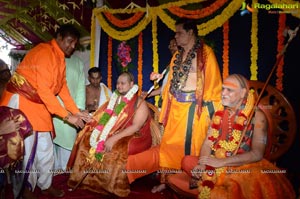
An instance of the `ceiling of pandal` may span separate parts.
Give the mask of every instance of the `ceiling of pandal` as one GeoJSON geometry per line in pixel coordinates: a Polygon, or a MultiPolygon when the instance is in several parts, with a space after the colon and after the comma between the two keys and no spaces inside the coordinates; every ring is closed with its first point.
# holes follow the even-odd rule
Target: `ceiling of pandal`
{"type": "Polygon", "coordinates": [[[82,36],[89,36],[90,34],[92,10],[97,5],[105,5],[111,8],[125,8],[131,5],[137,5],[142,7],[147,5],[156,6],[168,2],[177,0],[97,0],[22,0],[0,0],[0,36],[8,43],[19,49],[26,49],[38,43],[49,40],[53,37],[56,30],[61,24],[72,23],[80,30],[82,36]]]}
{"type": "Polygon", "coordinates": [[[71,23],[78,27],[82,36],[89,35],[90,29],[90,21],[92,12],[93,4],[90,0],[71,0],[73,1],[61,0],[0,0],[0,35],[4,40],[17,48],[24,48],[28,45],[34,45],[41,42],[50,40],[53,36],[60,24],[71,23]]]}

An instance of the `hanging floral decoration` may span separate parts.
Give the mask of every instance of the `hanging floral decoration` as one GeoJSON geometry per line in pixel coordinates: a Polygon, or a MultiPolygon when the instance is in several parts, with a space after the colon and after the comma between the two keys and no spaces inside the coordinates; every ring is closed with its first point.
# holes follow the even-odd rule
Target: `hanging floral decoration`
{"type": "MultiPolygon", "coordinates": [[[[258,38],[257,40],[258,32],[258,8],[257,11],[253,12],[252,13],[252,18],[251,35],[251,46],[252,46],[250,50],[251,62],[250,71],[251,75],[250,79],[253,80],[257,80],[257,72],[258,68],[257,64],[258,56],[258,38]]],[[[257,3],[257,0],[254,0],[252,4],[257,3]]]]}
{"type": "MultiPolygon", "coordinates": [[[[154,17],[152,20],[152,34],[153,42],[152,40],[153,56],[153,71],[155,72],[159,72],[159,61],[158,48],[157,31],[157,17],[154,17]]],[[[159,96],[155,96],[155,105],[158,106],[159,96]]],[[[156,84],[155,86],[157,86],[156,84]]]]}
{"type": "Polygon", "coordinates": [[[108,62],[107,79],[107,82],[108,88],[112,89],[112,38],[110,37],[108,37],[108,52],[107,56],[108,62]]]}
{"type": "Polygon", "coordinates": [[[128,71],[128,64],[131,63],[132,59],[131,58],[131,47],[125,42],[127,41],[123,41],[118,45],[117,52],[117,60],[121,66],[122,67],[122,71],[128,71]]]}
{"type": "Polygon", "coordinates": [[[111,130],[114,126],[118,120],[118,116],[124,108],[133,97],[134,95],[138,90],[138,86],[134,85],[128,92],[125,96],[121,96],[120,94],[116,89],[112,95],[106,109],[100,118],[98,124],[94,130],[93,130],[91,135],[90,138],[90,143],[91,149],[90,147],[89,155],[87,158],[88,161],[94,161],[95,159],[99,161],[102,161],[104,153],[105,140],[107,139],[111,130]],[[118,101],[119,97],[121,97],[121,102],[117,104],[117,99],[118,101]]]}
{"type": "MultiPolygon", "coordinates": [[[[284,48],[284,36],[283,34],[286,27],[286,14],[280,14],[279,16],[278,23],[277,38],[278,39],[277,50],[278,54],[281,53],[284,48]]],[[[283,78],[283,73],[284,59],[281,59],[279,63],[278,64],[276,74],[277,77],[276,82],[276,88],[280,91],[284,90],[283,89],[283,82],[282,84],[283,78]]]]}
{"type": "Polygon", "coordinates": [[[224,23],[223,28],[223,57],[222,55],[223,63],[223,74],[222,76],[224,80],[229,74],[229,23],[228,21],[224,23]]]}
{"type": "MultiPolygon", "coordinates": [[[[143,81],[143,76],[142,72],[143,64],[143,33],[141,32],[138,37],[138,85],[141,89],[142,87],[143,81]]],[[[142,88],[141,90],[139,90],[139,94],[141,94],[141,93],[142,88]]]]}
{"type": "Polygon", "coordinates": [[[91,23],[91,46],[90,61],[90,67],[94,67],[95,55],[94,57],[95,49],[95,44],[94,46],[95,42],[96,28],[96,17],[94,13],[92,14],[91,23]]]}
{"type": "Polygon", "coordinates": [[[213,14],[214,13],[223,6],[228,1],[226,0],[220,0],[216,1],[209,6],[208,7],[195,10],[188,10],[175,6],[168,8],[168,9],[172,14],[182,18],[198,19],[206,17],[213,14]]]}
{"type": "Polygon", "coordinates": [[[201,24],[197,26],[199,35],[203,36],[211,32],[217,28],[222,26],[225,22],[235,14],[237,10],[241,7],[243,0],[234,0],[236,1],[231,1],[223,10],[221,13],[210,20],[201,24]]]}
{"type": "MultiPolygon", "coordinates": [[[[164,24],[173,31],[175,31],[175,23],[176,19],[172,17],[172,12],[176,11],[177,15],[189,15],[188,18],[194,18],[208,16],[219,9],[223,9],[223,11],[219,14],[198,26],[198,35],[205,35],[219,27],[232,16],[238,10],[239,10],[243,0],[232,1],[226,5],[227,1],[223,0],[217,1],[211,4],[209,7],[199,10],[192,11],[183,9],[182,6],[195,3],[200,3],[207,0],[181,0],[163,4],[156,7],[150,7],[147,3],[146,7],[140,7],[129,9],[111,9],[105,6],[93,9],[91,44],[91,63],[94,63],[94,56],[95,34],[96,19],[97,19],[102,29],[113,39],[121,41],[129,40],[136,36],[146,28],[148,24],[152,21],[152,29],[153,69],[154,72],[159,72],[159,58],[158,51],[157,28],[157,17],[159,17],[164,24]],[[113,15],[116,14],[132,14],[132,16],[126,19],[120,19],[113,15]]],[[[155,98],[155,104],[158,104],[159,98],[157,95],[155,98]]],[[[138,79],[138,81],[142,81],[142,72],[141,75],[138,79]]],[[[122,67],[125,71],[128,67],[122,67]]],[[[138,60],[138,67],[143,65],[140,65],[138,60]]],[[[138,58],[141,56],[139,53],[138,58]]],[[[111,78],[107,81],[110,82],[111,78]]],[[[123,64],[125,64],[126,60],[123,64]]]]}
{"type": "Polygon", "coordinates": [[[134,25],[136,23],[142,18],[145,13],[141,12],[137,12],[131,17],[127,19],[119,19],[112,14],[108,12],[103,12],[103,13],[109,22],[116,26],[120,28],[127,28],[134,25]]]}

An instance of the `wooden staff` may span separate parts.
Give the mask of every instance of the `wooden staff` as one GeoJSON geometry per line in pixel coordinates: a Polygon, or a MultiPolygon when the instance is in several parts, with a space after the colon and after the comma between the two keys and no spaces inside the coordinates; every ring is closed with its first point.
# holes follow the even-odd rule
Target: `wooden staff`
{"type": "Polygon", "coordinates": [[[275,63],[264,85],[253,107],[253,108],[250,113],[246,124],[244,129],[242,132],[241,139],[240,139],[236,149],[235,150],[233,154],[235,156],[240,146],[244,136],[252,119],[252,118],[254,115],[256,107],[258,107],[258,105],[263,94],[270,80],[272,75],[280,62],[283,58],[284,53],[285,53],[288,46],[294,37],[296,36],[300,26],[300,23],[295,29],[289,36],[289,39],[282,50],[278,55],[275,63]]]}

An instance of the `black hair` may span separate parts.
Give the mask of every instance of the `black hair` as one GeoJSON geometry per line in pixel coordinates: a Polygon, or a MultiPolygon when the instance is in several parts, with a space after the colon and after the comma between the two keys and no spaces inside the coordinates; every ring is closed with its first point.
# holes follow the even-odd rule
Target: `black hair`
{"type": "Polygon", "coordinates": [[[183,25],[183,29],[186,31],[192,30],[195,36],[196,35],[197,37],[198,33],[197,24],[196,20],[187,18],[180,18],[176,21],[175,25],[181,25],[181,24],[183,25]]]}
{"type": "Polygon", "coordinates": [[[0,60],[0,80],[1,88],[8,82],[11,77],[11,74],[7,64],[1,59],[0,60]]]}
{"type": "Polygon", "coordinates": [[[65,38],[67,36],[73,36],[78,39],[80,38],[80,33],[76,27],[71,24],[64,24],[63,26],[62,24],[55,34],[55,36],[57,39],[59,35],[63,38],[65,38]]]}
{"type": "Polygon", "coordinates": [[[7,65],[1,58],[0,61],[0,70],[2,68],[6,68],[7,66],[7,65]]]}
{"type": "Polygon", "coordinates": [[[102,76],[101,71],[99,67],[93,67],[89,69],[88,72],[89,76],[93,73],[99,73],[100,75],[101,76],[102,76]]]}

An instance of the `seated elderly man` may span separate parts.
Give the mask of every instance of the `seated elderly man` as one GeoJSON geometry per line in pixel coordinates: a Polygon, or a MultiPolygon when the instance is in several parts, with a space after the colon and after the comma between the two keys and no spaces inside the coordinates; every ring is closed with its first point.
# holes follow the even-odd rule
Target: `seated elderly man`
{"type": "Polygon", "coordinates": [[[132,74],[124,71],[118,78],[116,88],[109,101],[104,104],[95,112],[93,118],[98,122],[88,123],[78,136],[70,158],[68,164],[68,168],[71,169],[70,177],[67,184],[74,189],[78,187],[105,194],[114,194],[121,197],[125,197],[129,194],[130,190],[127,174],[126,165],[128,155],[136,154],[151,147],[152,141],[150,126],[151,120],[147,104],[142,98],[137,95],[138,91],[138,86],[134,84],[134,79],[132,74]]]}
{"type": "Polygon", "coordinates": [[[249,89],[247,80],[242,75],[234,74],[226,78],[223,83],[222,90],[222,99],[223,109],[215,113],[206,138],[200,152],[200,157],[192,156],[185,156],[182,162],[182,168],[185,172],[178,174],[169,177],[169,185],[174,189],[184,190],[186,192],[192,193],[200,198],[224,199],[241,198],[283,198],[290,199],[295,198],[295,193],[289,181],[285,176],[284,171],[280,170],[270,162],[263,158],[267,141],[267,120],[264,114],[261,110],[254,107],[255,101],[253,93],[249,89]],[[249,118],[250,111],[255,111],[253,118],[249,118]],[[198,189],[194,188],[198,186],[198,189]]]}

